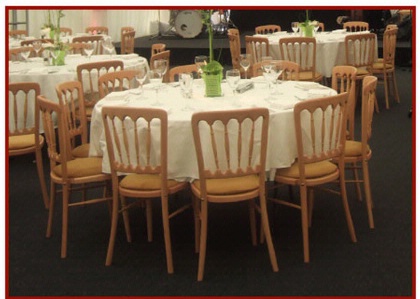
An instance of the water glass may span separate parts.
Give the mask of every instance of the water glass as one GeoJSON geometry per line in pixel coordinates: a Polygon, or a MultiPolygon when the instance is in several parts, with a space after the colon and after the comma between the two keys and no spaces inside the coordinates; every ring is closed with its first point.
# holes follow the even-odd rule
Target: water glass
{"type": "Polygon", "coordinates": [[[231,70],[227,70],[226,73],[226,79],[228,84],[232,89],[234,96],[236,93],[236,88],[238,87],[240,80],[240,71],[237,69],[233,69],[231,70]]]}
{"type": "Polygon", "coordinates": [[[251,64],[251,55],[249,54],[241,54],[240,57],[240,63],[241,67],[245,70],[245,79],[247,79],[247,71],[251,64]]]}

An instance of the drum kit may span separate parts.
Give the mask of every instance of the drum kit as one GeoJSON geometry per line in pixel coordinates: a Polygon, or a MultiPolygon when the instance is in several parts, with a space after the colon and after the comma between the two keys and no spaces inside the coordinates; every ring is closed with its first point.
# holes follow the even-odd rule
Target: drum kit
{"type": "MultiPolygon", "coordinates": [[[[203,24],[201,15],[198,10],[171,10],[169,23],[175,31],[177,35],[183,38],[194,38],[198,36],[203,30],[203,24]]],[[[222,11],[216,11],[212,14],[211,19],[213,31],[217,34],[226,34],[230,23],[230,10],[224,10],[222,11]]]]}

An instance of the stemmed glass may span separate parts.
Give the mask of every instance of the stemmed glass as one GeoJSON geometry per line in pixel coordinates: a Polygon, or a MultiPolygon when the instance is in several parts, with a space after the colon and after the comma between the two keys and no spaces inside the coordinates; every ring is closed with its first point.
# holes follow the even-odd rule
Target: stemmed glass
{"type": "Polygon", "coordinates": [[[274,80],[274,89],[272,93],[273,94],[282,94],[280,93],[279,93],[277,88],[278,84],[278,77],[282,74],[283,70],[283,65],[281,61],[276,60],[272,60],[270,64],[271,66],[270,71],[270,75],[273,82],[274,80]]]}
{"type": "Polygon", "coordinates": [[[37,58],[38,56],[39,58],[39,52],[41,51],[42,47],[42,42],[39,40],[37,40],[33,42],[33,49],[35,50],[37,58]]]}
{"type": "Polygon", "coordinates": [[[182,109],[185,111],[189,111],[194,110],[189,106],[190,101],[189,100],[192,96],[193,78],[193,74],[191,73],[182,73],[180,74],[179,75],[179,81],[182,92],[183,97],[187,99],[186,102],[186,106],[182,109]]]}
{"type": "Polygon", "coordinates": [[[84,49],[83,49],[86,54],[87,55],[89,60],[90,60],[91,56],[95,50],[96,46],[95,43],[87,42],[89,43],[85,43],[84,49]]]}
{"type": "Polygon", "coordinates": [[[139,85],[137,90],[133,91],[134,94],[141,95],[143,94],[143,85],[147,78],[148,73],[147,69],[145,65],[141,65],[135,68],[136,73],[135,78],[139,85]]]}
{"type": "Polygon", "coordinates": [[[299,22],[292,22],[291,25],[291,27],[295,35],[296,35],[299,29],[299,22]]]}
{"type": "Polygon", "coordinates": [[[197,69],[198,77],[201,78],[202,72],[203,74],[202,67],[208,63],[208,57],[204,55],[198,55],[200,56],[195,56],[195,57],[194,61],[197,67],[197,69]]]}
{"type": "Polygon", "coordinates": [[[245,70],[245,79],[247,79],[247,71],[250,66],[251,62],[251,55],[249,54],[241,54],[240,57],[240,63],[241,67],[245,70]]]}
{"type": "Polygon", "coordinates": [[[156,93],[156,96],[154,104],[153,102],[152,105],[155,106],[162,106],[162,104],[159,100],[159,90],[161,86],[162,82],[162,74],[155,70],[150,70],[148,73],[149,80],[151,85],[152,85],[152,89],[154,89],[156,93]]]}
{"type": "Polygon", "coordinates": [[[29,47],[28,47],[24,49],[25,50],[20,53],[20,54],[26,64],[27,61],[28,63],[28,59],[30,55],[30,51],[31,52],[29,47]]]}
{"type": "Polygon", "coordinates": [[[165,74],[166,74],[168,66],[168,61],[164,59],[159,59],[154,61],[154,70],[160,75],[162,79],[165,74]]]}
{"type": "Polygon", "coordinates": [[[112,55],[114,48],[113,44],[110,37],[103,39],[102,45],[106,52],[112,57],[112,55]]]}
{"type": "Polygon", "coordinates": [[[319,22],[315,20],[313,21],[312,22],[312,23],[314,27],[314,34],[316,34],[319,28],[319,22]]]}
{"type": "Polygon", "coordinates": [[[232,89],[234,95],[236,95],[236,88],[238,87],[240,79],[240,71],[237,69],[226,70],[226,79],[228,84],[232,89]]]}

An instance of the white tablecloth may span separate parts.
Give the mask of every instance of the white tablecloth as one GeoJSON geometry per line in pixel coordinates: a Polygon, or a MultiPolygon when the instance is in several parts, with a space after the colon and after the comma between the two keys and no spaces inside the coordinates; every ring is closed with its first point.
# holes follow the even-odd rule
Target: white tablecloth
{"type": "Polygon", "coordinates": [[[135,95],[132,91],[116,92],[112,93],[96,104],[92,116],[90,135],[90,156],[103,155],[103,171],[109,173],[110,169],[101,117],[101,107],[106,106],[152,107],[162,108],[168,111],[169,126],[168,131],[168,154],[168,175],[170,179],[187,180],[198,177],[198,172],[190,122],[192,114],[198,111],[239,109],[253,107],[267,107],[270,111],[270,119],[269,140],[266,170],[291,166],[297,155],[293,118],[293,107],[298,101],[313,97],[321,97],[325,95],[334,95],[336,92],[324,86],[310,82],[284,82],[278,85],[278,95],[270,95],[265,81],[258,77],[253,79],[255,88],[233,97],[232,91],[226,83],[222,84],[224,97],[206,98],[204,94],[204,87],[201,80],[194,80],[193,99],[182,98],[180,87],[171,84],[165,85],[159,94],[160,106],[154,106],[156,102],[155,91],[148,88],[147,83],[144,87],[144,96],[135,95]]]}
{"type": "MultiPolygon", "coordinates": [[[[84,63],[109,60],[122,60],[124,63],[124,68],[127,69],[134,68],[140,65],[144,65],[148,68],[150,67],[146,58],[140,57],[136,54],[128,54],[126,55],[95,55],[88,59],[87,57],[79,55],[70,55],[66,56],[65,61],[66,64],[62,66],[45,66],[42,58],[30,58],[28,62],[9,62],[9,83],[20,82],[36,82],[40,84],[41,90],[41,94],[51,100],[58,101],[55,89],[56,85],[63,82],[78,80],[76,70],[77,66],[84,63]]],[[[13,126],[13,116],[9,116],[9,126],[13,126]]],[[[33,119],[29,117],[29,124],[33,123],[33,119]]],[[[32,111],[29,111],[29,115],[33,115],[32,111]]]]}
{"type": "MultiPolygon", "coordinates": [[[[351,34],[360,34],[358,33],[350,33],[340,30],[336,30],[331,32],[319,32],[315,34],[317,44],[316,67],[317,72],[321,73],[325,77],[332,77],[332,68],[337,65],[344,65],[346,60],[345,57],[345,36],[351,34]]],[[[263,36],[268,38],[270,47],[270,55],[275,59],[282,59],[280,51],[279,42],[280,39],[286,37],[291,37],[298,36],[291,33],[282,32],[268,35],[254,35],[257,36],[263,36]]],[[[375,53],[377,58],[377,47],[375,53]]],[[[367,31],[361,33],[368,33],[367,31]]]]}

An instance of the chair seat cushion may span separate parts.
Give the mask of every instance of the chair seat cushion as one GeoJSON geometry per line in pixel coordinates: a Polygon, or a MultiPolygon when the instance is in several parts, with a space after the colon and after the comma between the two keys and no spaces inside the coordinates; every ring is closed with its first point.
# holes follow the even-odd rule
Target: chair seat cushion
{"type": "MultiPolygon", "coordinates": [[[[345,150],[344,155],[347,157],[352,157],[361,156],[362,154],[362,143],[358,141],[348,140],[347,140],[345,144],[345,150]]],[[[370,151],[370,148],[368,144],[367,146],[367,150],[370,151]]]]}
{"type": "MultiPolygon", "coordinates": [[[[120,182],[120,187],[127,189],[138,190],[157,190],[161,189],[161,178],[159,175],[145,174],[129,174],[123,178],[120,182]]],[[[168,180],[168,188],[173,187],[181,183],[174,180],[168,180]]]]}
{"type": "Polygon", "coordinates": [[[78,158],[84,158],[89,157],[89,152],[90,144],[88,143],[75,147],[72,151],[72,153],[73,157],[78,158]]]}
{"type": "MultiPolygon", "coordinates": [[[[382,70],[384,69],[384,65],[382,60],[381,62],[377,61],[379,62],[375,62],[372,67],[373,70],[382,70]]],[[[393,65],[388,63],[389,64],[385,64],[385,69],[392,69],[393,67],[393,65]]]]}
{"type": "Polygon", "coordinates": [[[370,74],[370,73],[367,69],[363,68],[357,68],[356,76],[365,76],[370,74]]]}
{"type": "MultiPolygon", "coordinates": [[[[35,134],[25,134],[27,135],[23,135],[9,136],[8,140],[8,144],[9,150],[14,150],[23,149],[27,148],[32,147],[35,145],[35,134]]],[[[42,138],[42,136],[39,137],[42,138]]]]}
{"type": "MultiPolygon", "coordinates": [[[[102,174],[102,158],[98,157],[91,157],[87,158],[77,158],[68,162],[67,163],[67,173],[69,178],[77,178],[102,174]]],[[[56,166],[52,170],[56,175],[62,177],[62,168],[61,164],[56,166]]]]}
{"type": "MultiPolygon", "coordinates": [[[[303,71],[299,72],[298,80],[305,81],[317,81],[317,82],[322,80],[322,74],[315,72],[314,78],[312,75],[312,71],[303,71]]],[[[296,77],[297,74],[293,73],[291,77],[292,77],[292,80],[297,80],[296,77]]]]}
{"type": "MultiPolygon", "coordinates": [[[[323,161],[307,164],[305,164],[305,170],[306,178],[316,178],[331,174],[337,170],[337,166],[333,163],[328,161],[323,161]]],[[[298,178],[300,177],[299,169],[299,165],[297,161],[290,167],[286,168],[277,169],[276,176],[281,176],[285,177],[298,178]]]]}
{"type": "MultiPolygon", "coordinates": [[[[226,195],[238,193],[242,193],[258,189],[259,187],[259,177],[256,175],[250,175],[246,176],[232,178],[216,179],[207,179],[207,193],[214,195],[226,195]]],[[[200,181],[196,179],[193,183],[196,187],[196,188],[200,189],[200,181]]]]}

